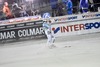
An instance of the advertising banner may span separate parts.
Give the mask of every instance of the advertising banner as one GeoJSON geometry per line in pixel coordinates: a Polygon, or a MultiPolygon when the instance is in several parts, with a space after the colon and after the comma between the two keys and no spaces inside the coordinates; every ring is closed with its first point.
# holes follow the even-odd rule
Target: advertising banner
{"type": "Polygon", "coordinates": [[[38,21],[28,22],[25,23],[15,24],[10,25],[0,26],[0,43],[11,42],[24,40],[29,39],[38,39],[46,37],[45,36],[45,35],[42,25],[42,20],[38,21]]]}
{"type": "Polygon", "coordinates": [[[76,35],[85,34],[97,32],[100,32],[100,19],[94,19],[92,20],[87,20],[74,22],[68,23],[67,23],[53,24],[52,27],[53,32],[54,31],[56,37],[63,36],[76,35]]]}
{"type": "Polygon", "coordinates": [[[5,25],[15,24],[19,23],[28,22],[34,21],[41,20],[41,16],[40,15],[36,15],[38,16],[35,16],[23,17],[11,19],[0,21],[0,26],[5,25]]]}
{"type": "Polygon", "coordinates": [[[63,16],[59,17],[51,18],[52,22],[54,23],[58,22],[56,23],[60,22],[58,23],[67,22],[71,22],[75,21],[84,20],[91,19],[100,18],[100,12],[95,12],[97,13],[87,13],[75,15],[71,15],[63,16]]]}

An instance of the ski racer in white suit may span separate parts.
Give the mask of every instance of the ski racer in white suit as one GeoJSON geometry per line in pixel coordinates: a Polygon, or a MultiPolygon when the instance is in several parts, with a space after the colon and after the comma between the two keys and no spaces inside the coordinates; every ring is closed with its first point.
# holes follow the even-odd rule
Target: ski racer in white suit
{"type": "Polygon", "coordinates": [[[51,21],[50,20],[48,21],[43,21],[43,26],[45,33],[47,37],[47,44],[50,46],[48,47],[52,47],[51,48],[56,46],[54,44],[55,40],[54,33],[51,28],[51,21]]]}

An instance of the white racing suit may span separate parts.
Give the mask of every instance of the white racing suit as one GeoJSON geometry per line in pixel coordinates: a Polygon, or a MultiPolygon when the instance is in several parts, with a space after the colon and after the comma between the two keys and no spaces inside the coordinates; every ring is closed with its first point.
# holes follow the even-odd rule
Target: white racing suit
{"type": "Polygon", "coordinates": [[[55,38],[54,35],[53,31],[51,29],[51,25],[45,22],[43,24],[43,29],[44,27],[45,33],[46,34],[48,41],[47,39],[47,43],[49,46],[54,45],[55,38]]]}

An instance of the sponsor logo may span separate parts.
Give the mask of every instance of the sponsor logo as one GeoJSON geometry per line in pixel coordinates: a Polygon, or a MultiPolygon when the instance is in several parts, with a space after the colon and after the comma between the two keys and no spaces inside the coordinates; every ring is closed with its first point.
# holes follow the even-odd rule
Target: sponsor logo
{"type": "Polygon", "coordinates": [[[38,27],[40,28],[35,28],[23,29],[11,31],[8,31],[0,32],[0,40],[4,39],[8,39],[19,38],[30,36],[34,36],[43,35],[44,33],[43,27],[38,27]]]}
{"type": "Polygon", "coordinates": [[[89,15],[82,15],[82,18],[87,18],[96,17],[100,17],[100,14],[91,14],[89,15]]]}
{"type": "Polygon", "coordinates": [[[28,29],[18,30],[18,36],[21,37],[31,36],[35,35],[39,35],[44,34],[44,32],[43,27],[39,27],[41,28],[36,28],[28,29]]]}
{"type": "Polygon", "coordinates": [[[77,16],[73,16],[71,17],[67,17],[54,19],[56,23],[57,22],[61,21],[72,20],[77,19],[77,16]]]}
{"type": "Polygon", "coordinates": [[[5,32],[1,32],[0,35],[0,40],[3,39],[16,38],[15,33],[15,31],[9,31],[5,32]]]}
{"type": "Polygon", "coordinates": [[[96,29],[100,28],[100,22],[93,22],[95,23],[90,23],[80,24],[70,25],[66,26],[68,25],[64,26],[62,26],[54,28],[53,26],[52,30],[55,32],[53,33],[56,33],[60,31],[61,33],[70,32],[79,31],[83,30],[96,29]]]}

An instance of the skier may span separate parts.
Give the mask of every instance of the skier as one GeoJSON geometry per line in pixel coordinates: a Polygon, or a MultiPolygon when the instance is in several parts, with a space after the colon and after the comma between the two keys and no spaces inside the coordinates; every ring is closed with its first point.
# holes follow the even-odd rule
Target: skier
{"type": "Polygon", "coordinates": [[[43,21],[43,26],[45,33],[47,37],[47,43],[49,46],[49,48],[57,47],[54,45],[55,39],[54,34],[52,30],[51,29],[51,21],[49,20],[50,21],[45,20],[47,21],[43,21]]]}

